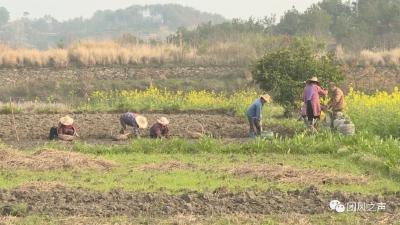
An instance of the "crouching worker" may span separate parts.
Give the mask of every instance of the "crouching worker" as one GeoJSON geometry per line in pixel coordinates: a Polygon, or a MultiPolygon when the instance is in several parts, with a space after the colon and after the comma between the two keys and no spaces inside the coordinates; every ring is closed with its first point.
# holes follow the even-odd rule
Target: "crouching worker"
{"type": "Polygon", "coordinates": [[[254,138],[256,136],[260,136],[262,130],[261,126],[261,122],[262,110],[265,103],[270,103],[271,99],[269,95],[261,95],[259,99],[255,100],[251,106],[249,108],[247,112],[247,115],[249,123],[249,136],[250,138],[254,138]]]}
{"type": "Polygon", "coordinates": [[[329,111],[331,119],[331,128],[335,127],[334,126],[334,120],[338,119],[341,115],[342,117],[345,107],[345,99],[343,91],[338,87],[336,85],[334,82],[330,82],[329,86],[331,91],[330,98],[330,100],[328,104],[329,111]]]}
{"type": "Polygon", "coordinates": [[[150,137],[153,138],[168,138],[169,136],[169,131],[168,124],[169,126],[169,121],[166,117],[162,117],[158,119],[157,118],[157,123],[156,123],[151,127],[150,132],[150,137]]]}
{"type": "Polygon", "coordinates": [[[49,139],[52,140],[58,138],[59,140],[70,141],[74,140],[75,137],[79,137],[78,132],[77,134],[78,129],[76,125],[74,123],[74,119],[69,116],[65,116],[65,117],[60,118],[59,122],[58,127],[52,127],[50,130],[49,139]]]}
{"type": "Polygon", "coordinates": [[[146,117],[140,115],[135,113],[129,112],[125,113],[120,116],[120,123],[122,127],[120,134],[125,134],[125,130],[127,129],[127,126],[131,126],[133,129],[133,135],[136,137],[140,137],[140,129],[146,129],[148,126],[148,122],[146,118],[146,117]]]}

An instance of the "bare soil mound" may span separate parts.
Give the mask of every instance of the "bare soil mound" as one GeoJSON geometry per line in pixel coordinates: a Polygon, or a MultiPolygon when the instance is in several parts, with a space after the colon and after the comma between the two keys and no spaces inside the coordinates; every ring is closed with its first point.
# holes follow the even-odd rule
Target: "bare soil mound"
{"type": "Polygon", "coordinates": [[[329,203],[333,198],[343,202],[386,202],[386,213],[392,213],[400,206],[400,195],[394,195],[379,197],[375,196],[347,195],[339,192],[335,193],[322,193],[316,188],[312,186],[303,190],[284,192],[278,190],[256,191],[230,192],[223,188],[210,192],[203,193],[191,192],[178,195],[172,195],[164,193],[131,193],[120,190],[115,190],[108,192],[94,192],[84,189],[74,189],[58,186],[46,191],[39,190],[34,187],[9,191],[0,191],[0,212],[8,212],[1,209],[15,203],[27,204],[28,214],[36,213],[54,216],[92,216],[101,217],[124,216],[158,216],[191,215],[214,215],[253,214],[260,214],[265,215],[287,213],[312,214],[318,214],[330,212],[329,203]]]}
{"type": "Polygon", "coordinates": [[[79,153],[71,152],[58,151],[49,149],[45,149],[34,153],[33,155],[27,155],[17,151],[9,150],[0,150],[0,168],[5,169],[19,169],[21,168],[39,171],[58,169],[85,169],[104,170],[108,170],[114,166],[113,162],[97,159],[92,158],[79,153]]]}
{"type": "Polygon", "coordinates": [[[339,174],[331,173],[314,169],[301,169],[288,166],[281,166],[277,165],[273,166],[269,165],[245,165],[232,168],[223,169],[227,172],[236,176],[251,176],[256,178],[265,179],[271,181],[275,181],[292,183],[309,184],[319,185],[322,184],[338,184],[342,185],[355,184],[363,184],[367,183],[368,179],[362,176],[356,176],[348,174],[339,174]]]}

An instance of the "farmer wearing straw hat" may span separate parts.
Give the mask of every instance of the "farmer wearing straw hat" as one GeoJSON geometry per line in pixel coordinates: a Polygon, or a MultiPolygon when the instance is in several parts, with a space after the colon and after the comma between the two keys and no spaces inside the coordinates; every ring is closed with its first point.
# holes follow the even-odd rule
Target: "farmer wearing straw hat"
{"type": "Polygon", "coordinates": [[[59,119],[59,122],[58,127],[53,127],[51,128],[49,138],[52,140],[56,138],[57,137],[61,139],[65,139],[63,138],[64,136],[66,140],[72,140],[75,136],[79,137],[78,132],[77,134],[78,129],[74,123],[74,119],[67,115],[59,119]]]}
{"type": "Polygon", "coordinates": [[[128,126],[132,126],[133,128],[133,134],[137,137],[141,136],[140,135],[140,130],[138,129],[146,129],[148,125],[148,121],[147,121],[146,117],[140,115],[135,113],[129,112],[125,113],[120,116],[120,123],[122,127],[121,131],[119,132],[122,134],[124,134],[127,127],[128,126]]]}
{"type": "Polygon", "coordinates": [[[307,81],[306,84],[303,95],[303,99],[306,111],[307,120],[307,124],[311,130],[311,131],[315,132],[316,130],[315,126],[321,114],[321,109],[320,96],[326,96],[328,93],[328,91],[321,88],[317,77],[313,77],[307,81]]]}
{"type": "Polygon", "coordinates": [[[262,110],[265,103],[270,103],[271,99],[269,95],[265,93],[265,95],[260,96],[260,98],[256,99],[253,103],[249,108],[247,112],[247,115],[249,123],[249,137],[252,138],[261,135],[262,128],[261,127],[261,122],[262,110]]]}
{"type": "Polygon", "coordinates": [[[169,127],[168,129],[169,121],[166,117],[160,117],[162,118],[157,119],[157,123],[154,124],[150,129],[150,137],[153,138],[168,138],[169,132],[169,127]]]}
{"type": "Polygon", "coordinates": [[[334,126],[333,121],[343,116],[343,114],[345,107],[345,97],[343,92],[334,82],[330,82],[329,84],[330,94],[330,101],[328,102],[328,106],[329,112],[331,119],[331,128],[335,127],[334,126]]]}

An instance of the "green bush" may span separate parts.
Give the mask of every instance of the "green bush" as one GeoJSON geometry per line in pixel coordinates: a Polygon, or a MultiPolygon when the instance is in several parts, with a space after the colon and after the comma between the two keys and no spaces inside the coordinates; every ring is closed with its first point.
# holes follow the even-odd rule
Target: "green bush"
{"type": "Polygon", "coordinates": [[[295,104],[295,102],[301,99],[302,91],[305,85],[305,81],[313,76],[317,76],[322,81],[322,85],[326,85],[330,81],[338,82],[344,78],[340,67],[336,64],[334,54],[321,55],[320,48],[318,45],[312,42],[299,39],[290,46],[273,52],[271,52],[266,54],[256,62],[253,68],[252,73],[255,80],[260,86],[264,90],[271,93],[275,102],[279,103],[286,108],[286,112],[289,112],[295,104]]]}

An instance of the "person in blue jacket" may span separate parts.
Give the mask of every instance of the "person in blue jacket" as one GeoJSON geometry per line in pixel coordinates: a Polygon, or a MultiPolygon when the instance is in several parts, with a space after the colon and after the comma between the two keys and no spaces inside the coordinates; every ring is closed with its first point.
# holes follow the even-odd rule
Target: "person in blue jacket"
{"type": "Polygon", "coordinates": [[[247,112],[247,115],[250,129],[249,130],[249,137],[252,138],[261,135],[261,130],[262,132],[261,126],[261,122],[262,110],[265,103],[270,103],[271,99],[269,95],[266,94],[261,96],[256,100],[253,103],[249,108],[247,112]]]}

